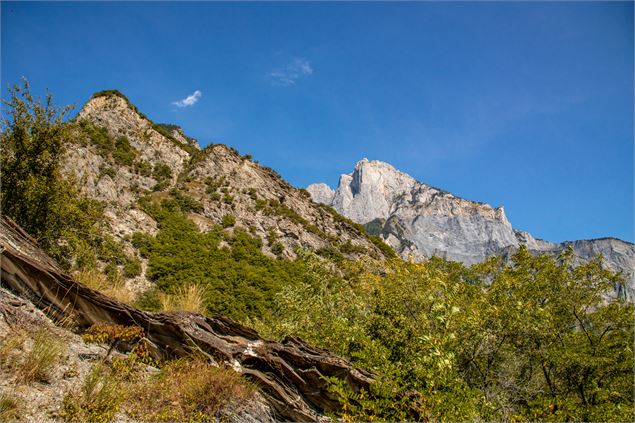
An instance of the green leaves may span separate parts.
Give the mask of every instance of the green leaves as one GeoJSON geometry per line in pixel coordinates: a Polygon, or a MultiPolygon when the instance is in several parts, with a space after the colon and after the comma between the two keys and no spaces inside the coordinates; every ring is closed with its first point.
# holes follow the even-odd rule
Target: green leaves
{"type": "Polygon", "coordinates": [[[4,111],[1,123],[2,131],[0,135],[0,165],[2,181],[0,196],[2,212],[12,218],[30,234],[38,240],[39,244],[68,269],[76,257],[87,262],[91,261],[87,243],[97,235],[95,225],[101,218],[101,208],[98,202],[87,199],[78,192],[73,177],[61,173],[61,162],[72,136],[71,124],[64,123],[64,118],[71,108],[53,106],[51,93],[47,95],[44,101],[32,97],[28,83],[25,79],[21,85],[15,85],[9,89],[8,99],[3,101],[4,111]]]}
{"type": "Polygon", "coordinates": [[[347,392],[344,386],[334,386],[334,394],[341,398],[343,419],[376,420],[416,420],[420,417],[435,420],[580,420],[617,421],[630,419],[633,411],[633,305],[616,300],[608,301],[606,295],[616,282],[616,275],[602,269],[599,260],[572,269],[566,255],[559,258],[535,257],[521,248],[506,266],[499,258],[468,268],[436,258],[424,264],[389,262],[340,263],[345,278],[337,277],[315,264],[304,283],[285,287],[275,298],[274,315],[257,327],[268,336],[296,335],[349,358],[357,365],[374,371],[380,378],[366,394],[347,392]]]}

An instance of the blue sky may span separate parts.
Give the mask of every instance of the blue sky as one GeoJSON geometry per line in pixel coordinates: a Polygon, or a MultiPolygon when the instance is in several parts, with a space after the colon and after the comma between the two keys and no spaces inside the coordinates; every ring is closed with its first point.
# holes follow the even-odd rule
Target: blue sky
{"type": "Polygon", "coordinates": [[[26,75],[36,93],[50,88],[58,103],[82,105],[93,92],[116,87],[154,121],[178,124],[203,144],[224,142],[272,167],[297,187],[321,180],[335,187],[340,173],[349,173],[360,158],[384,160],[424,182],[470,199],[503,206],[514,227],[532,232],[537,237],[554,241],[611,236],[633,241],[633,4],[628,2],[454,3],[20,3],[2,2],[1,80],[3,88],[26,75]]]}

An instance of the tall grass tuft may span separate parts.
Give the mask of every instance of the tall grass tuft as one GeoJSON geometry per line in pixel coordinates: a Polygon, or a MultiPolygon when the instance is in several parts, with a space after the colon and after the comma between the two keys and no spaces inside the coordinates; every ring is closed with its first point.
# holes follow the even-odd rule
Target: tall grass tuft
{"type": "Polygon", "coordinates": [[[65,348],[64,344],[59,340],[49,330],[39,329],[33,333],[28,333],[24,331],[14,331],[5,336],[0,347],[0,365],[14,375],[18,381],[23,383],[42,382],[47,382],[52,368],[61,361],[65,348]]]}
{"type": "Polygon", "coordinates": [[[78,391],[69,393],[64,397],[61,416],[64,421],[71,422],[109,422],[114,420],[115,415],[119,409],[121,403],[124,399],[124,393],[120,386],[120,382],[116,376],[112,375],[109,369],[102,364],[98,364],[92,368],[85,378],[83,384],[78,391]]]}
{"type": "Polygon", "coordinates": [[[0,422],[5,422],[14,421],[18,419],[20,415],[19,406],[18,402],[15,397],[5,393],[1,393],[0,396],[0,422]]]}
{"type": "Polygon", "coordinates": [[[112,279],[108,278],[105,274],[95,269],[83,269],[83,270],[76,272],[74,276],[77,281],[91,288],[119,301],[129,304],[133,303],[135,299],[135,294],[126,285],[124,280],[118,275],[112,279]]]}
{"type": "Polygon", "coordinates": [[[161,293],[159,296],[159,300],[162,311],[185,311],[203,314],[206,310],[206,291],[202,286],[191,284],[179,288],[172,294],[161,293]]]}
{"type": "Polygon", "coordinates": [[[46,330],[42,329],[36,331],[32,338],[31,348],[26,353],[22,361],[18,366],[19,375],[21,380],[26,383],[37,381],[43,382],[48,381],[49,373],[54,366],[61,361],[62,355],[64,351],[64,346],[53,334],[46,330]]]}

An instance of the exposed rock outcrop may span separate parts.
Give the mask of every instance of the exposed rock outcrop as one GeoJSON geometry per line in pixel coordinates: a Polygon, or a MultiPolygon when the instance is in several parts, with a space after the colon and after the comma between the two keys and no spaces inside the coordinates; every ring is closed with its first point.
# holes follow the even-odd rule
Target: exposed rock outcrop
{"type": "Polygon", "coordinates": [[[502,207],[494,208],[487,204],[466,200],[447,192],[416,181],[408,175],[383,162],[364,159],[357,163],[353,172],[341,176],[337,188],[332,195],[329,187],[324,184],[312,184],[307,187],[314,201],[331,205],[340,213],[358,223],[365,225],[371,233],[379,235],[405,258],[410,257],[421,259],[437,256],[471,265],[481,261],[493,255],[507,255],[521,245],[526,245],[529,250],[536,253],[560,254],[564,248],[571,246],[578,261],[586,261],[602,253],[607,268],[625,273],[629,281],[627,287],[620,287],[618,294],[633,298],[635,291],[635,279],[632,274],[635,267],[635,245],[616,239],[584,240],[560,243],[554,243],[535,239],[529,233],[515,230],[507,219],[502,207]]]}
{"type": "Polygon", "coordinates": [[[329,391],[327,377],[334,377],[344,381],[355,390],[366,389],[374,381],[371,374],[353,367],[350,363],[326,351],[314,348],[297,338],[289,337],[280,343],[261,339],[256,332],[229,319],[220,317],[210,318],[190,313],[156,313],[144,312],[105,296],[75,281],[67,275],[44,253],[38,248],[29,236],[10,220],[3,217],[0,223],[1,279],[2,285],[56,318],[72,314],[83,328],[99,322],[126,325],[135,325],[144,329],[151,351],[156,358],[182,357],[196,351],[205,355],[213,362],[230,366],[255,382],[278,418],[289,421],[316,421],[321,419],[324,413],[339,410],[339,403],[329,391]]]}

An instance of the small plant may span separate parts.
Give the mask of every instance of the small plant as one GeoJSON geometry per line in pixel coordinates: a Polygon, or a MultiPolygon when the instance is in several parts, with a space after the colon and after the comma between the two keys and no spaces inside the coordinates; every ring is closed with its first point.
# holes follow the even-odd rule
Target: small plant
{"type": "Polygon", "coordinates": [[[144,257],[148,257],[153,241],[153,237],[146,233],[140,232],[135,232],[132,236],[132,246],[138,249],[140,254],[144,257]]]}
{"type": "Polygon", "coordinates": [[[158,182],[169,180],[172,176],[172,171],[170,167],[166,164],[164,163],[158,163],[154,165],[153,172],[153,176],[158,182]]]}
{"type": "Polygon", "coordinates": [[[231,205],[233,202],[234,198],[230,195],[226,193],[226,194],[223,195],[223,203],[231,205]]]}
{"type": "Polygon", "coordinates": [[[111,374],[109,370],[101,363],[94,367],[86,377],[82,386],[79,390],[68,394],[64,397],[61,415],[62,419],[67,422],[109,422],[114,420],[115,413],[117,413],[124,398],[124,393],[120,388],[119,380],[111,374]]]}
{"type": "Polygon", "coordinates": [[[134,163],[134,171],[139,175],[148,177],[152,175],[152,165],[148,162],[144,160],[142,160],[134,163]]]}
{"type": "Polygon", "coordinates": [[[127,326],[115,324],[103,323],[95,323],[82,336],[83,340],[88,343],[96,343],[107,344],[109,345],[109,349],[104,359],[108,358],[111,352],[115,349],[125,344],[130,345],[135,343],[144,337],[144,330],[137,326],[127,326]]]}
{"type": "Polygon", "coordinates": [[[223,228],[226,228],[234,226],[236,222],[236,220],[234,216],[230,214],[227,214],[222,217],[222,224],[223,228]]]}
{"type": "Polygon", "coordinates": [[[116,177],[116,172],[112,167],[104,165],[102,165],[99,169],[99,173],[100,177],[108,176],[112,178],[116,177]]]}
{"type": "Polygon", "coordinates": [[[356,245],[352,244],[350,240],[345,243],[339,246],[339,249],[341,253],[346,254],[362,254],[367,253],[367,249],[359,245],[356,245]]]}
{"type": "Polygon", "coordinates": [[[206,295],[206,290],[198,285],[191,284],[184,287],[179,287],[173,294],[159,293],[159,300],[162,311],[184,311],[202,314],[206,311],[206,303],[205,299],[206,295]]]}
{"type": "Polygon", "coordinates": [[[247,193],[251,199],[255,201],[256,200],[258,199],[257,192],[254,188],[249,188],[247,191],[247,193]]]}
{"type": "Polygon", "coordinates": [[[274,242],[271,246],[271,249],[272,253],[279,257],[284,253],[284,247],[282,243],[278,242],[274,242]]]}
{"type": "Polygon", "coordinates": [[[176,189],[170,190],[170,194],[174,200],[178,203],[180,210],[184,212],[190,212],[199,213],[203,212],[204,208],[201,203],[190,196],[176,189]]]}
{"type": "Polygon", "coordinates": [[[18,402],[15,397],[6,393],[0,393],[0,421],[13,421],[19,419],[20,413],[18,402]]]}
{"type": "Polygon", "coordinates": [[[169,181],[166,180],[164,181],[159,182],[152,187],[152,191],[155,192],[162,191],[169,187],[169,181]]]}

